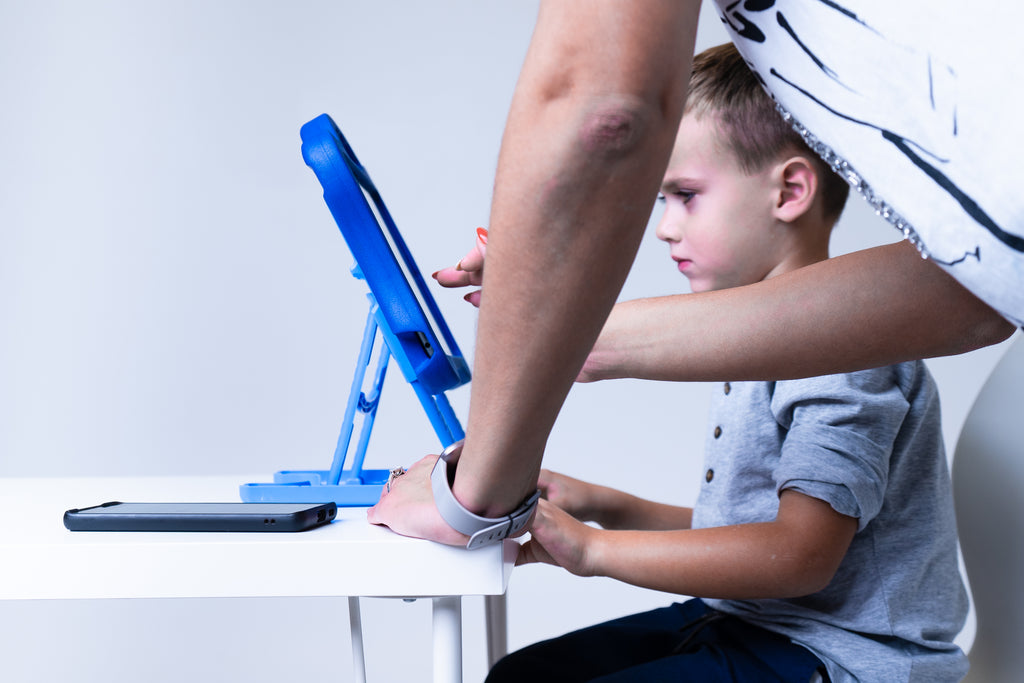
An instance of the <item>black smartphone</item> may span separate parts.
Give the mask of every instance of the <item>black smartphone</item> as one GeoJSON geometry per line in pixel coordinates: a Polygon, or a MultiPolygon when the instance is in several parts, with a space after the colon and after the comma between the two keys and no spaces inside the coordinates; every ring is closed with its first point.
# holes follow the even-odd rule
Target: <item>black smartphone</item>
{"type": "Polygon", "coordinates": [[[298,532],[329,523],[338,515],[335,502],[323,503],[136,503],[108,502],[93,507],[66,510],[63,518],[65,527],[72,531],[145,531],[188,532],[298,532]]]}

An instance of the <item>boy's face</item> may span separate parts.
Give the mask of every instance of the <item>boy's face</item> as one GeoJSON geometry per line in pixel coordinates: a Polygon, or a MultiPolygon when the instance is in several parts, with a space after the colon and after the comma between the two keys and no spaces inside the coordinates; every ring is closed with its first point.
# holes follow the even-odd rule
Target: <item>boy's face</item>
{"type": "Polygon", "coordinates": [[[718,133],[712,117],[695,118],[687,114],[682,121],[661,189],[666,207],[656,231],[657,236],[669,244],[671,257],[677,262],[679,271],[689,279],[692,292],[701,292],[750,284],[770,277],[781,265],[790,246],[788,230],[772,216],[779,196],[773,181],[773,167],[748,175],[740,169],[732,153],[716,143],[718,133]]]}

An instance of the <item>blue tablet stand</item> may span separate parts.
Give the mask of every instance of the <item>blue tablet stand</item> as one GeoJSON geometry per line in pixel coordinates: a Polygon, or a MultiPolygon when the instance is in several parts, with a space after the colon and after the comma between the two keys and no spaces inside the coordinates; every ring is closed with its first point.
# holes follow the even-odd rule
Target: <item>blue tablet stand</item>
{"type": "Polygon", "coordinates": [[[334,502],[340,506],[366,506],[376,504],[390,471],[362,468],[390,359],[395,358],[407,382],[412,386],[443,448],[463,437],[463,430],[444,392],[470,382],[470,371],[405,243],[374,184],[337,126],[326,113],[301,127],[302,155],[324,189],[324,198],[356,262],[351,273],[368,284],[369,311],[339,440],[329,470],[278,471],[272,483],[250,483],[239,486],[243,502],[334,502]],[[383,339],[370,389],[362,390],[378,337],[383,339]],[[349,467],[345,467],[358,412],[362,417],[361,431],[349,467]]]}

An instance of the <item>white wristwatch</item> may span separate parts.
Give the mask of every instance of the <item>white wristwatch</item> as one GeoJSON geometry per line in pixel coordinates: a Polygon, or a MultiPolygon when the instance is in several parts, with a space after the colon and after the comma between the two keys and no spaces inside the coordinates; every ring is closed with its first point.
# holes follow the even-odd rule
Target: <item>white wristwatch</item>
{"type": "Polygon", "coordinates": [[[453,495],[451,485],[463,444],[461,440],[445,448],[436,462],[431,473],[431,483],[435,504],[443,519],[454,529],[471,537],[466,547],[472,549],[498,542],[515,534],[523,529],[529,521],[537,505],[540,495],[539,489],[531,495],[515,510],[508,515],[498,518],[488,518],[480,516],[466,509],[453,495]]]}

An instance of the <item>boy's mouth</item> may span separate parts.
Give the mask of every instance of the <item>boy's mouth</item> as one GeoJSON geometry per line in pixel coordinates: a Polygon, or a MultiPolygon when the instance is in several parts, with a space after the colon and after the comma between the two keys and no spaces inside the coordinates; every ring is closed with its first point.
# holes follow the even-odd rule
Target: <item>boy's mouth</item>
{"type": "Polygon", "coordinates": [[[693,262],[689,259],[672,256],[673,260],[677,263],[677,268],[681,273],[685,273],[689,269],[693,262]]]}

